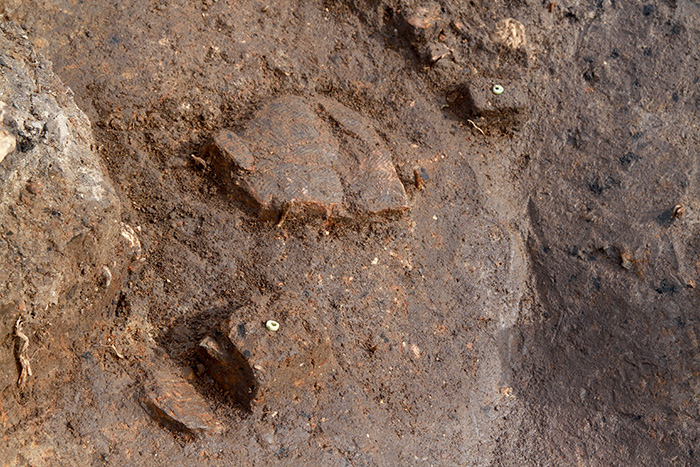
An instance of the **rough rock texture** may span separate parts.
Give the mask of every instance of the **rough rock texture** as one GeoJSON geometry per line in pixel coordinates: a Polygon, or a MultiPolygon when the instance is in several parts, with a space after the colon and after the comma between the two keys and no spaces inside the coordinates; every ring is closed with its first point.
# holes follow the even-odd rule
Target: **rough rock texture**
{"type": "Polygon", "coordinates": [[[26,406],[29,400],[37,410],[50,414],[62,387],[63,376],[72,368],[74,355],[68,348],[77,349],[121,286],[127,264],[141,253],[137,238],[131,228],[121,223],[120,204],[113,187],[93,150],[94,142],[88,119],[75,105],[72,93],[53,73],[49,62],[34,52],[23,29],[12,23],[2,23],[0,27],[0,99],[4,104],[4,132],[17,142],[0,162],[0,330],[9,337],[0,348],[0,422],[6,433],[16,431],[12,438],[6,438],[2,451],[15,453],[17,457],[4,458],[16,463],[25,456],[32,457],[31,448],[21,448],[23,426],[33,413],[26,406]],[[33,374],[16,387],[19,371],[31,369],[33,374]],[[17,331],[10,333],[17,322],[17,331]]]}
{"type": "Polygon", "coordinates": [[[527,44],[525,29],[524,25],[519,21],[513,18],[506,18],[499,21],[496,25],[492,34],[494,42],[513,49],[519,49],[523,47],[527,44]]]}
{"type": "Polygon", "coordinates": [[[4,303],[27,302],[33,312],[58,304],[60,296],[75,285],[79,278],[95,278],[104,264],[112,268],[112,255],[120,234],[120,207],[112,185],[92,150],[93,142],[89,121],[72,101],[72,92],[63,86],[53,74],[49,63],[33,53],[23,38],[23,30],[8,24],[3,29],[0,58],[5,65],[0,68],[1,99],[6,103],[5,122],[16,135],[18,142],[16,150],[5,157],[0,166],[0,216],[2,220],[0,282],[4,303]]]}
{"type": "Polygon", "coordinates": [[[0,164],[7,155],[13,152],[16,148],[16,140],[15,136],[11,133],[4,123],[5,111],[6,104],[4,102],[0,102],[0,164]]]}
{"type": "Polygon", "coordinates": [[[354,111],[328,98],[319,98],[314,101],[295,96],[286,96],[274,100],[259,111],[240,137],[228,130],[221,131],[215,138],[210,151],[216,171],[230,188],[244,194],[248,202],[257,209],[263,218],[274,216],[304,213],[347,215],[389,214],[406,210],[407,202],[404,189],[394,169],[389,150],[371,126],[371,122],[354,111]]]}

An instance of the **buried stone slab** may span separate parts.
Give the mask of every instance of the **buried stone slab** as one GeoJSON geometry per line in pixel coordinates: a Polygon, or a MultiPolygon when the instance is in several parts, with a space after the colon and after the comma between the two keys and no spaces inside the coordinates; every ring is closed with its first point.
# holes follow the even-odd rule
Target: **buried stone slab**
{"type": "Polygon", "coordinates": [[[258,210],[260,218],[273,219],[282,215],[333,215],[343,217],[398,213],[407,210],[406,194],[394,168],[389,150],[372,126],[372,122],[354,111],[330,99],[322,98],[308,99],[296,96],[284,96],[269,103],[260,110],[240,134],[226,129],[217,134],[208,148],[215,172],[230,192],[236,195],[258,210]]]}
{"type": "Polygon", "coordinates": [[[322,380],[335,370],[337,365],[328,339],[314,329],[319,327],[291,313],[279,321],[279,329],[273,332],[268,329],[262,316],[274,312],[274,306],[262,313],[256,311],[256,307],[251,305],[240,308],[215,331],[200,342],[198,353],[208,372],[224,391],[230,395],[236,403],[245,406],[265,404],[269,406],[280,405],[300,400],[322,380]]]}

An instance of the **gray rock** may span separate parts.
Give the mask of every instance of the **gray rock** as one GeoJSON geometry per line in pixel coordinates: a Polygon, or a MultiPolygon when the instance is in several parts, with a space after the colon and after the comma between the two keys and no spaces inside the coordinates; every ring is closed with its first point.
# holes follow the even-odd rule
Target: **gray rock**
{"type": "Polygon", "coordinates": [[[262,218],[274,218],[282,214],[333,215],[344,217],[398,213],[407,209],[406,194],[394,168],[389,150],[372,126],[371,121],[333,100],[322,98],[312,100],[294,96],[286,96],[273,101],[261,109],[240,136],[227,129],[216,135],[209,149],[215,171],[227,187],[257,209],[262,218]]]}
{"type": "Polygon", "coordinates": [[[31,303],[34,310],[43,310],[50,305],[59,303],[59,298],[81,280],[98,280],[104,266],[114,269],[117,262],[116,250],[122,247],[119,202],[111,183],[101,166],[99,159],[91,150],[94,144],[89,121],[73,102],[72,93],[52,72],[50,63],[35,55],[22,29],[12,23],[3,23],[0,38],[0,57],[7,66],[0,67],[0,86],[3,90],[5,134],[17,141],[16,149],[8,151],[0,165],[0,289],[2,293],[0,303],[31,303]]]}

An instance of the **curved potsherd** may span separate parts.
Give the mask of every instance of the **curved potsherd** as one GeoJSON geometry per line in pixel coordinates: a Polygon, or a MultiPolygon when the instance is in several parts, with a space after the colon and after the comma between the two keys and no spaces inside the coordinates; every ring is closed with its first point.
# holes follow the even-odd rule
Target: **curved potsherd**
{"type": "Polygon", "coordinates": [[[402,212],[408,208],[404,189],[394,168],[388,148],[373,128],[371,120],[333,100],[325,98],[309,99],[296,96],[285,96],[276,99],[260,109],[240,135],[225,129],[215,136],[210,147],[210,153],[216,173],[227,187],[257,209],[262,218],[273,218],[282,214],[326,215],[330,214],[345,217],[402,212]]]}

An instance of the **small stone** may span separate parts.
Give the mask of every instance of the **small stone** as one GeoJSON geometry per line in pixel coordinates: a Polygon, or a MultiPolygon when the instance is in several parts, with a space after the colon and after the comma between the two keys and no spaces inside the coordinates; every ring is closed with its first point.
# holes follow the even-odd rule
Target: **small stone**
{"type": "Polygon", "coordinates": [[[115,117],[110,120],[110,127],[115,130],[120,131],[125,131],[127,128],[122,119],[118,117],[115,117]]]}
{"type": "Polygon", "coordinates": [[[451,53],[451,51],[445,44],[441,43],[432,43],[427,46],[426,52],[426,56],[427,60],[431,63],[435,63],[451,53]]]}
{"type": "Polygon", "coordinates": [[[431,27],[441,20],[441,6],[437,4],[430,4],[432,5],[417,7],[407,18],[407,22],[412,26],[419,29],[427,29],[431,27]]]}
{"type": "Polygon", "coordinates": [[[451,23],[452,28],[457,32],[460,33],[462,33],[466,31],[466,29],[463,22],[458,21],[454,21],[454,19],[451,23]]]}
{"type": "Polygon", "coordinates": [[[686,207],[681,204],[679,204],[673,207],[672,216],[674,218],[679,218],[683,217],[686,212],[686,207]]]}
{"type": "Polygon", "coordinates": [[[30,179],[26,186],[27,191],[32,194],[36,194],[40,193],[43,187],[41,183],[38,180],[30,179]]]}
{"type": "Polygon", "coordinates": [[[499,80],[498,82],[488,79],[481,78],[473,80],[468,86],[467,93],[467,109],[469,114],[490,118],[495,117],[501,117],[520,113],[525,109],[528,103],[527,95],[520,84],[516,82],[508,80],[499,80]]]}
{"type": "Polygon", "coordinates": [[[16,140],[14,136],[6,130],[2,129],[0,132],[0,163],[4,160],[6,156],[10,154],[15,150],[16,146],[16,140]]]}
{"type": "Polygon", "coordinates": [[[404,11],[403,16],[405,23],[402,28],[402,34],[405,34],[413,42],[414,46],[422,46],[434,40],[439,32],[443,29],[442,6],[432,1],[431,3],[422,5],[412,9],[408,9],[404,11]]]}
{"type": "Polygon", "coordinates": [[[101,278],[101,282],[104,287],[107,288],[111,285],[113,279],[112,274],[110,270],[107,266],[103,266],[102,271],[101,278]]]}

